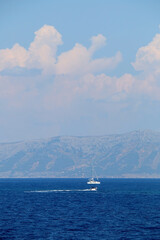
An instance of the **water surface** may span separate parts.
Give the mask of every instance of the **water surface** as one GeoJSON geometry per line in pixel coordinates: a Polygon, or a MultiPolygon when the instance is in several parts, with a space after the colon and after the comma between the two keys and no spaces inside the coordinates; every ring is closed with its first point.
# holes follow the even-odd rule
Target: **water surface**
{"type": "Polygon", "coordinates": [[[99,240],[108,239],[112,240],[119,239],[160,239],[160,179],[101,179],[101,183],[96,192],[89,190],[90,186],[86,184],[87,179],[0,179],[0,239],[61,239],[88,240],[101,239],[99,240]]]}

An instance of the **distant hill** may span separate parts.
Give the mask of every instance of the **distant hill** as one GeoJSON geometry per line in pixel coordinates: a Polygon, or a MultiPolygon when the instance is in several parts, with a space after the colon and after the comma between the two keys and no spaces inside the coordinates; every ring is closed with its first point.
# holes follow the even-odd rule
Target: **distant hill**
{"type": "Polygon", "coordinates": [[[6,143],[0,143],[0,177],[78,177],[89,177],[91,174],[91,165],[93,164],[96,170],[97,176],[102,177],[160,177],[160,133],[149,131],[134,131],[129,133],[123,134],[88,137],[55,137],[46,139],[22,142],[6,143]]]}

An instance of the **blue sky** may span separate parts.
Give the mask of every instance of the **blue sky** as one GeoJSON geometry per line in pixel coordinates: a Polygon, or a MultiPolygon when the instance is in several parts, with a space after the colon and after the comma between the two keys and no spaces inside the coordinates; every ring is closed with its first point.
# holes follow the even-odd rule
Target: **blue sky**
{"type": "Polygon", "coordinates": [[[159,0],[150,1],[146,0],[135,1],[123,0],[119,1],[95,0],[54,0],[36,0],[32,1],[12,0],[0,0],[0,27],[1,31],[0,44],[0,125],[1,133],[0,142],[23,140],[63,135],[100,135],[126,132],[139,129],[150,129],[159,131],[160,109],[160,6],[159,0]]]}

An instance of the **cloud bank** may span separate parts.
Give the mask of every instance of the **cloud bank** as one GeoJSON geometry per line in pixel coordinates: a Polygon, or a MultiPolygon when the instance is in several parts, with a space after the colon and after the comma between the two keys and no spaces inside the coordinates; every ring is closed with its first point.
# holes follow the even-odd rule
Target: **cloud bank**
{"type": "Polygon", "coordinates": [[[105,48],[106,42],[106,37],[100,34],[91,38],[91,43],[88,48],[79,43],[75,44],[72,49],[57,55],[57,49],[63,43],[61,34],[52,26],[45,25],[35,33],[35,37],[27,49],[17,43],[10,49],[0,49],[0,92],[1,110],[10,112],[9,116],[16,118],[17,114],[23,113],[25,118],[31,117],[33,123],[37,122],[41,125],[54,125],[53,134],[58,134],[64,131],[64,123],[62,119],[66,119],[65,124],[69,123],[68,129],[74,128],[71,123],[77,121],[77,127],[83,128],[87,123],[88,129],[91,125],[94,132],[95,124],[98,120],[103,127],[105,123],[110,116],[114,117],[125,112],[124,116],[126,119],[127,110],[129,107],[140,110],[140,106],[144,98],[160,101],[160,88],[159,84],[160,76],[160,34],[156,34],[152,41],[146,46],[140,47],[137,51],[135,60],[132,64],[135,70],[135,75],[126,72],[120,77],[107,75],[107,71],[109,72],[117,67],[122,60],[122,55],[120,51],[111,57],[94,58],[94,54],[101,48],[105,48]],[[93,126],[87,122],[87,119],[91,119],[93,126]],[[78,123],[80,118],[85,120],[78,123]],[[99,120],[97,118],[98,114],[99,120]]]}
{"type": "Polygon", "coordinates": [[[52,26],[44,25],[42,28],[35,32],[35,37],[33,41],[27,50],[23,47],[16,43],[11,49],[4,49],[0,50],[0,70],[11,69],[16,67],[20,67],[30,69],[41,69],[43,73],[48,75],[53,74],[57,75],[66,74],[80,74],[88,72],[98,72],[102,70],[113,68],[121,61],[121,55],[119,51],[114,57],[110,58],[102,58],[94,60],[92,58],[93,54],[101,47],[105,46],[106,42],[106,38],[100,34],[91,38],[91,45],[89,49],[78,43],[70,50],[61,54],[60,56],[56,56],[58,46],[62,44],[62,38],[60,33],[52,26]]]}

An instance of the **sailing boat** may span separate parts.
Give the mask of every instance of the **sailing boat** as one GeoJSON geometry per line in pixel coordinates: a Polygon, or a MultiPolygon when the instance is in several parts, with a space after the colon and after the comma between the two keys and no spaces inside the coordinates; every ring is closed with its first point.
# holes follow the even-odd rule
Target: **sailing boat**
{"type": "MultiPolygon", "coordinates": [[[[97,177],[96,180],[93,176],[93,164],[92,166],[92,177],[88,180],[87,184],[92,184],[92,185],[96,184],[100,184],[100,180],[99,182],[97,177]]],[[[95,173],[95,170],[94,171],[95,173]]]]}
{"type": "Polygon", "coordinates": [[[88,184],[100,184],[100,180],[99,182],[98,179],[96,181],[93,177],[89,179],[87,183],[88,184]]]}

